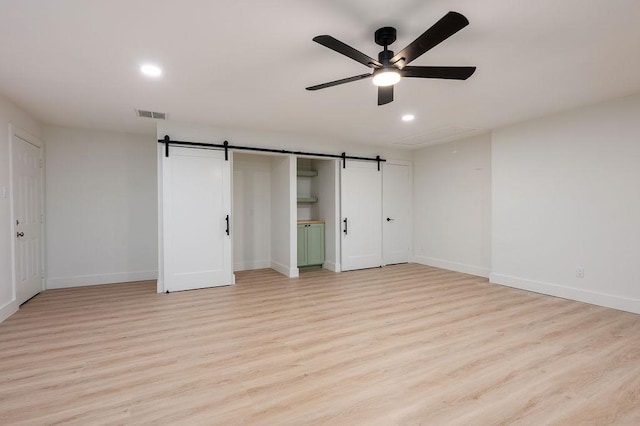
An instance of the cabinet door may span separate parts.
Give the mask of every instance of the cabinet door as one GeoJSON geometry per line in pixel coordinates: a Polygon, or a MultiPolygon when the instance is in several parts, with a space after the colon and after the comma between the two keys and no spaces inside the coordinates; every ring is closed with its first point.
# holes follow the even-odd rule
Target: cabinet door
{"type": "Polygon", "coordinates": [[[308,264],[307,259],[307,240],[306,225],[297,225],[297,266],[305,266],[308,264]]]}
{"type": "Polygon", "coordinates": [[[325,261],[324,244],[324,224],[312,224],[307,226],[307,265],[321,265],[325,261]]]}

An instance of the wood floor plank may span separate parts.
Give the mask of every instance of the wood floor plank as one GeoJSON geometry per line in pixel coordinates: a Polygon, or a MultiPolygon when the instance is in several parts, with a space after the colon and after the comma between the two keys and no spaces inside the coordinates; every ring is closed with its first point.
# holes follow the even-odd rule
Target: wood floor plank
{"type": "Polygon", "coordinates": [[[336,274],[322,269],[305,271],[299,279],[288,279],[270,269],[238,273],[236,286],[156,295],[154,281],[45,291],[0,325],[0,424],[342,424],[393,425],[432,424],[640,424],[640,316],[633,314],[494,285],[483,278],[412,264],[336,274]]]}

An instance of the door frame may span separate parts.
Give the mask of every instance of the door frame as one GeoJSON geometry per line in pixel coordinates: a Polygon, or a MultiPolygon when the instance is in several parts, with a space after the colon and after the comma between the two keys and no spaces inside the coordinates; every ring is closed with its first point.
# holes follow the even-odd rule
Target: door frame
{"type": "Polygon", "coordinates": [[[11,248],[12,299],[15,304],[17,300],[17,296],[16,249],[16,240],[14,237],[17,231],[15,223],[15,196],[16,192],[14,174],[14,154],[16,137],[39,148],[40,152],[39,158],[41,166],[40,169],[40,212],[41,216],[40,235],[41,275],[41,291],[46,290],[46,277],[45,236],[45,180],[44,143],[38,138],[16,126],[9,122],[9,142],[10,186],[10,229],[12,241],[11,248]]]}

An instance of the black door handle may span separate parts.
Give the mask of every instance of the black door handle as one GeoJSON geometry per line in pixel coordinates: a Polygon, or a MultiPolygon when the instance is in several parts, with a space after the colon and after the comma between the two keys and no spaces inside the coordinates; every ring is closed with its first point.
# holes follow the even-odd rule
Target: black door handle
{"type": "Polygon", "coordinates": [[[394,221],[394,219],[387,217],[386,220],[387,222],[394,221]]]}
{"type": "Polygon", "coordinates": [[[346,236],[348,233],[348,221],[346,217],[343,221],[344,223],[344,231],[343,231],[346,236]]]}
{"type": "Polygon", "coordinates": [[[229,235],[230,235],[229,220],[229,215],[226,215],[226,219],[225,217],[226,223],[226,234],[229,235]]]}
{"type": "Polygon", "coordinates": [[[17,235],[18,239],[20,237],[24,237],[24,232],[18,232],[17,235]]]}

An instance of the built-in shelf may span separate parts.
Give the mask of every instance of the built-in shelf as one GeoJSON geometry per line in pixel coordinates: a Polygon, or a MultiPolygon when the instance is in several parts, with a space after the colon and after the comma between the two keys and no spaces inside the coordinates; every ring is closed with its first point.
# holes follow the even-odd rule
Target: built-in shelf
{"type": "Polygon", "coordinates": [[[297,176],[300,177],[314,177],[318,175],[318,171],[316,170],[299,170],[301,169],[297,170],[297,176]]]}
{"type": "Polygon", "coordinates": [[[304,203],[309,204],[318,202],[318,198],[313,196],[308,196],[310,197],[297,197],[297,202],[300,203],[304,203]]]}

